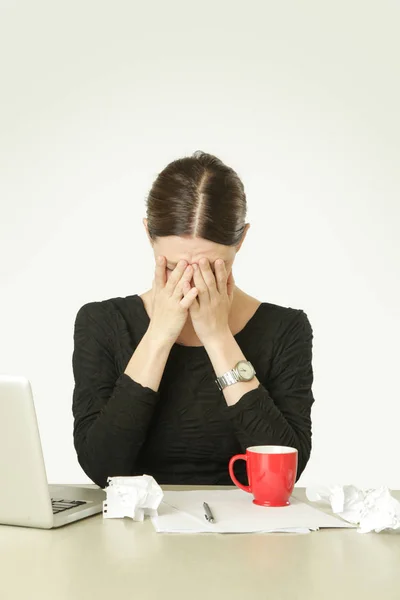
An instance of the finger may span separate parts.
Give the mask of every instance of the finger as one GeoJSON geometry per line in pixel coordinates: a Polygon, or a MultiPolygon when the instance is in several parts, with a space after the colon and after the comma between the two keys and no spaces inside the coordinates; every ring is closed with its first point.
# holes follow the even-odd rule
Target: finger
{"type": "Polygon", "coordinates": [[[193,269],[191,265],[187,265],[186,269],[185,269],[181,278],[176,285],[172,295],[174,296],[178,296],[179,298],[185,293],[184,291],[184,287],[186,283],[189,283],[189,290],[190,288],[190,282],[192,278],[193,274],[193,269]]]}
{"type": "Polygon", "coordinates": [[[192,306],[195,301],[196,297],[198,293],[198,290],[194,287],[190,289],[190,284],[185,282],[184,287],[184,291],[185,295],[184,296],[180,301],[180,303],[183,308],[188,309],[192,306]]]}
{"type": "Polygon", "coordinates": [[[226,293],[227,289],[227,276],[225,264],[221,259],[218,259],[215,263],[216,276],[217,280],[217,286],[219,293],[226,293]]]}
{"type": "Polygon", "coordinates": [[[166,265],[165,258],[165,257],[161,255],[157,257],[155,271],[155,277],[154,279],[156,288],[160,288],[164,287],[167,279],[166,271],[165,266],[166,265]]]}
{"type": "Polygon", "coordinates": [[[193,278],[195,287],[198,289],[199,297],[205,299],[210,296],[209,295],[208,287],[206,284],[203,278],[200,267],[195,263],[193,264],[194,274],[193,278]]]}
{"type": "Polygon", "coordinates": [[[202,276],[211,293],[215,291],[217,288],[215,277],[213,273],[208,259],[203,257],[200,261],[200,267],[202,276]]]}
{"type": "Polygon", "coordinates": [[[199,297],[199,293],[197,288],[191,288],[197,290],[196,298],[195,299],[191,304],[189,308],[189,312],[193,315],[196,315],[198,312],[200,308],[199,297]]]}
{"type": "Polygon", "coordinates": [[[172,295],[178,282],[179,282],[185,270],[187,263],[185,260],[180,260],[170,275],[167,282],[165,287],[168,292],[172,295]]]}

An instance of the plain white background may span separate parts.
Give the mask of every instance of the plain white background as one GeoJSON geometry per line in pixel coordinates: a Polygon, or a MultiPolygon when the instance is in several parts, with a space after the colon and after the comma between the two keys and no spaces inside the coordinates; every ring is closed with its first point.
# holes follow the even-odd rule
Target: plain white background
{"type": "Polygon", "coordinates": [[[28,376],[33,388],[49,482],[89,482],[77,462],[72,437],[72,376],[73,326],[77,310],[86,302],[143,292],[152,286],[153,256],[142,225],[146,195],[155,177],[170,161],[199,149],[215,154],[237,171],[245,184],[251,228],[233,267],[237,285],[261,300],[306,310],[314,330],[313,455],[299,483],[303,485],[334,482],[400,488],[400,470],[398,466],[400,293],[399,274],[400,133],[399,4],[395,1],[219,2],[215,0],[154,2],[1,2],[0,25],[1,86],[0,139],[1,248],[0,372],[28,376]]]}

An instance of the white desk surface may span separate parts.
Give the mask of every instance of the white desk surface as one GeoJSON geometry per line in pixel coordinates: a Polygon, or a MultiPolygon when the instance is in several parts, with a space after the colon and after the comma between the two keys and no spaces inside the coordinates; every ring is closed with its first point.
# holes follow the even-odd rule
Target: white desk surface
{"type": "MultiPolygon", "coordinates": [[[[237,600],[347,600],[400,600],[400,533],[360,534],[351,529],[322,530],[305,534],[157,534],[148,519],[141,523],[128,519],[104,519],[100,514],[54,530],[41,530],[0,525],[0,599],[5,600],[96,600],[122,598],[137,600],[175,599],[202,600],[237,600]]],[[[294,496],[305,501],[304,489],[296,487],[294,496]]],[[[162,486],[166,489],[202,489],[198,487],[162,486]]],[[[393,494],[400,499],[400,490],[393,494]]]]}

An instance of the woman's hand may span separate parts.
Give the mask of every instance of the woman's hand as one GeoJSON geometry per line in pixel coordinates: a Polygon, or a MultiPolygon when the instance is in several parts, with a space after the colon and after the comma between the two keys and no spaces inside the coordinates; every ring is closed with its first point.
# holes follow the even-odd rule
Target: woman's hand
{"type": "Polygon", "coordinates": [[[224,334],[229,330],[228,319],[233,300],[234,282],[232,272],[227,276],[224,260],[219,259],[215,261],[215,278],[213,273],[208,258],[201,258],[198,265],[193,263],[194,273],[193,279],[195,287],[198,291],[197,297],[190,305],[189,310],[193,326],[197,336],[204,345],[224,334]]]}
{"type": "Polygon", "coordinates": [[[188,317],[188,309],[194,301],[198,292],[195,287],[191,288],[190,282],[193,274],[193,269],[191,265],[187,265],[186,260],[179,261],[175,268],[168,279],[166,273],[166,264],[165,257],[157,257],[155,272],[152,289],[152,310],[149,328],[152,337],[161,341],[173,344],[179,335],[188,317]]]}

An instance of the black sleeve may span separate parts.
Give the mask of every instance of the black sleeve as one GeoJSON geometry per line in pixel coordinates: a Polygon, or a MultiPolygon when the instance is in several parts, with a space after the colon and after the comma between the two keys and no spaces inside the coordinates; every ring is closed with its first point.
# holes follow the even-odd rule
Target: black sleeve
{"type": "Polygon", "coordinates": [[[93,302],[83,306],[77,313],[74,330],[74,348],[72,362],[75,384],[73,394],[72,410],[74,418],[74,443],[79,463],[89,478],[102,488],[106,486],[108,476],[128,476],[134,473],[136,457],[145,440],[148,427],[159,398],[159,393],[135,381],[126,374],[117,372],[113,352],[113,313],[103,307],[102,302],[93,302]]]}
{"type": "Polygon", "coordinates": [[[233,425],[236,436],[244,453],[247,447],[254,445],[282,445],[294,447],[298,450],[298,464],[296,482],[302,473],[310,457],[312,432],[311,427],[311,408],[314,402],[312,390],[313,377],[312,362],[312,348],[313,332],[306,314],[299,310],[284,333],[276,340],[270,375],[267,382],[261,382],[258,388],[246,393],[235,405],[229,406],[227,411],[233,425]]]}

